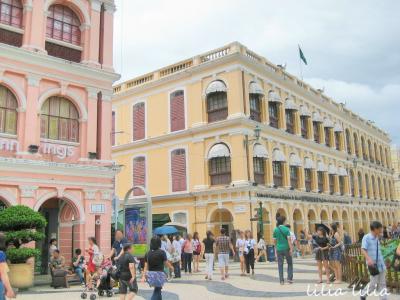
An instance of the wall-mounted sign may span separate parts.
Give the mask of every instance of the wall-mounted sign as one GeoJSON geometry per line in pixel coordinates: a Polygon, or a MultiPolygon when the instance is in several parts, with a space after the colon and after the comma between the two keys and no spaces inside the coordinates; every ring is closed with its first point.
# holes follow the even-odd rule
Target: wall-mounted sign
{"type": "Polygon", "coordinates": [[[19,151],[19,144],[17,140],[2,138],[0,138],[0,151],[4,151],[17,152],[19,151]]]}
{"type": "Polygon", "coordinates": [[[90,209],[90,213],[95,214],[104,214],[105,212],[105,204],[91,204],[90,209]]]}
{"type": "Polygon", "coordinates": [[[237,213],[243,213],[247,211],[247,209],[245,205],[235,205],[234,208],[234,212],[237,213]]]}
{"type": "Polygon", "coordinates": [[[61,145],[54,144],[50,143],[42,143],[40,149],[39,149],[41,153],[46,154],[50,154],[55,155],[60,159],[64,159],[68,157],[70,157],[74,155],[74,150],[75,150],[73,146],[61,145]]]}

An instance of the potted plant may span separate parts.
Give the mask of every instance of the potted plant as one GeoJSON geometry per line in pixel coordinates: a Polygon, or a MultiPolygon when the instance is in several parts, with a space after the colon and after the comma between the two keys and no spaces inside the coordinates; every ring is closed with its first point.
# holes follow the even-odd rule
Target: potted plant
{"type": "Polygon", "coordinates": [[[10,280],[13,287],[20,288],[27,288],[33,286],[34,263],[34,259],[39,256],[41,252],[40,249],[35,249],[33,242],[38,241],[44,238],[43,230],[46,225],[46,219],[39,213],[26,206],[20,205],[12,206],[0,212],[0,231],[5,232],[6,242],[9,246],[6,252],[10,265],[10,280]]]}

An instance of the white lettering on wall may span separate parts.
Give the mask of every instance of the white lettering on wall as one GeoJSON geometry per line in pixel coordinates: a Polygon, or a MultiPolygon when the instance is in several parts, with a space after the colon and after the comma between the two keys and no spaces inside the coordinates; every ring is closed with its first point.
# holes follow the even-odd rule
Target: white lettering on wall
{"type": "Polygon", "coordinates": [[[48,143],[42,143],[41,148],[41,152],[44,154],[48,154],[55,155],[60,159],[65,159],[66,157],[70,157],[74,155],[74,147],[70,146],[63,145],[59,145],[48,143]]]}
{"type": "Polygon", "coordinates": [[[7,151],[18,152],[19,150],[19,145],[18,141],[9,139],[0,139],[0,151],[7,151]]]}

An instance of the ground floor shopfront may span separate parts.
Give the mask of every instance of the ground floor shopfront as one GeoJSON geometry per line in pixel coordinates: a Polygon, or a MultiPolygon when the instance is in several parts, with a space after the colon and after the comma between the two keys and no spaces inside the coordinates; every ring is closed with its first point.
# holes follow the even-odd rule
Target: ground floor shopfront
{"type": "Polygon", "coordinates": [[[0,158],[0,207],[4,208],[13,205],[25,205],[43,214],[47,221],[45,232],[46,238],[34,246],[42,250],[42,256],[37,265],[37,271],[47,271],[48,252],[50,239],[54,238],[58,240],[60,252],[69,263],[74,249],[79,248],[84,249],[88,248],[87,237],[95,236],[101,249],[109,249],[111,237],[111,223],[113,187],[112,181],[115,171],[111,166],[95,165],[91,162],[83,162],[79,164],[71,164],[48,162],[44,161],[7,158],[0,158]]]}
{"type": "Polygon", "coordinates": [[[353,240],[356,240],[358,230],[362,228],[365,232],[369,232],[369,223],[374,220],[380,220],[386,227],[400,220],[400,210],[398,202],[373,201],[321,194],[312,194],[303,192],[276,189],[242,190],[238,189],[230,191],[221,191],[217,193],[210,191],[206,191],[184,195],[176,195],[172,198],[162,197],[153,199],[153,214],[168,214],[174,224],[180,224],[188,229],[191,233],[198,231],[201,236],[205,236],[206,231],[210,230],[217,234],[220,228],[224,227],[231,233],[236,230],[250,229],[255,233],[260,232],[257,220],[258,209],[261,201],[263,214],[263,228],[264,238],[268,243],[272,243],[272,232],[276,224],[275,219],[277,214],[284,215],[296,234],[303,229],[313,231],[317,223],[331,224],[333,222],[338,222],[341,229],[349,233],[353,240]]]}

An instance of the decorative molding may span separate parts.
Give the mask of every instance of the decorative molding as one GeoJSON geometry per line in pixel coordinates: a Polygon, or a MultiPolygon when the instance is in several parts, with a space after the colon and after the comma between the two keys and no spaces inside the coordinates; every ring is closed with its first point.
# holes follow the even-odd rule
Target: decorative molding
{"type": "Polygon", "coordinates": [[[25,112],[26,111],[26,107],[27,101],[24,90],[16,83],[11,79],[6,77],[1,74],[0,77],[0,83],[2,83],[12,90],[15,94],[16,95],[19,107],[18,108],[21,112],[25,112]]]}
{"type": "Polygon", "coordinates": [[[21,194],[21,198],[30,198],[35,197],[35,192],[38,188],[38,186],[24,185],[19,186],[19,187],[21,194]]]}
{"type": "Polygon", "coordinates": [[[86,87],[86,90],[88,94],[88,98],[91,100],[96,100],[97,102],[98,96],[98,89],[96,88],[90,87],[86,87]]]}
{"type": "Polygon", "coordinates": [[[86,189],[85,191],[84,189],[85,197],[83,197],[87,200],[96,200],[96,196],[97,190],[86,189]]]}
{"type": "Polygon", "coordinates": [[[113,192],[112,190],[102,190],[101,193],[101,199],[104,200],[112,200],[112,196],[113,192]]]}
{"type": "Polygon", "coordinates": [[[32,74],[30,74],[26,77],[27,79],[28,86],[37,87],[39,87],[40,82],[41,78],[42,77],[32,74]]]}
{"type": "Polygon", "coordinates": [[[92,6],[91,4],[92,11],[93,10],[97,12],[100,12],[101,10],[102,1],[98,0],[92,0],[91,2],[92,6]]]}

